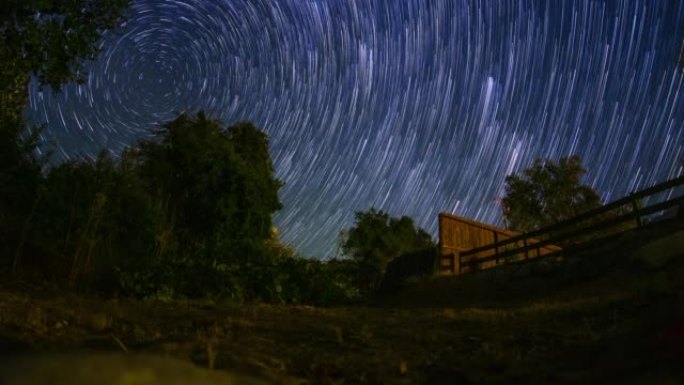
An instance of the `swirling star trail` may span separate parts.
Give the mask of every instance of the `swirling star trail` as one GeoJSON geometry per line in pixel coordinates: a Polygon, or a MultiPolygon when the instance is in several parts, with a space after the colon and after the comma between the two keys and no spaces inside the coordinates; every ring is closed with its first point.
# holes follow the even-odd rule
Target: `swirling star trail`
{"type": "Polygon", "coordinates": [[[227,124],[248,119],[268,133],[278,177],[287,182],[280,195],[285,208],[274,217],[285,242],[293,244],[304,255],[329,258],[334,252],[339,231],[353,224],[354,212],[374,206],[395,215],[407,215],[436,235],[438,211],[446,211],[494,224],[502,224],[498,199],[502,194],[505,175],[527,168],[534,159],[579,154],[589,171],[586,179],[608,202],[643,187],[684,174],[684,77],[677,63],[684,30],[684,1],[510,0],[135,0],[123,28],[104,37],[100,57],[86,66],[88,73],[85,83],[68,85],[58,95],[32,84],[28,114],[35,122],[46,122],[45,141],[52,142],[61,158],[95,154],[103,147],[116,153],[180,111],[206,110],[227,124]]]}

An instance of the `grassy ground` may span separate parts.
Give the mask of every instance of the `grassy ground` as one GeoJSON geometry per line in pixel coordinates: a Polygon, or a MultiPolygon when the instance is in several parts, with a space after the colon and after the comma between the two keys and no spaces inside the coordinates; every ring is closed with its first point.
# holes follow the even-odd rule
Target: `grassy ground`
{"type": "Polygon", "coordinates": [[[356,384],[547,384],[579,383],[684,384],[684,270],[684,232],[620,252],[622,261],[617,268],[594,270],[591,263],[538,266],[533,269],[484,272],[458,278],[444,277],[417,282],[375,307],[330,308],[326,309],[297,306],[243,305],[197,301],[167,303],[87,298],[44,290],[7,287],[0,292],[0,357],[5,363],[21,354],[25,366],[59,362],[57,370],[74,373],[89,362],[101,362],[85,383],[106,382],[94,380],[92,375],[116,383],[169,383],[157,376],[117,379],[123,365],[121,356],[135,357],[158,373],[177,373],[181,361],[215,369],[225,377],[214,378],[188,364],[186,375],[206,383],[248,383],[248,377],[269,383],[356,384]],[[151,357],[171,357],[166,361],[157,361],[151,357]]]}

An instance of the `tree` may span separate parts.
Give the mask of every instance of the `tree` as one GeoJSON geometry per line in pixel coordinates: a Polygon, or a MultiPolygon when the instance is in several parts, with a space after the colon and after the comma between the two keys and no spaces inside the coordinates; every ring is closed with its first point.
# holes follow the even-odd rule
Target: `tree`
{"type": "Polygon", "coordinates": [[[57,90],[66,82],[83,79],[82,61],[94,58],[99,49],[97,43],[104,31],[112,29],[118,25],[130,0],[5,0],[0,13],[0,60],[3,64],[0,68],[0,127],[7,132],[2,132],[6,139],[16,140],[23,131],[22,112],[28,101],[27,86],[31,75],[36,76],[42,85],[48,85],[57,90]]]}
{"type": "Polygon", "coordinates": [[[599,196],[591,187],[581,183],[581,178],[587,171],[582,167],[580,157],[575,155],[570,157],[562,157],[558,162],[537,159],[531,167],[523,171],[521,175],[510,175],[505,178],[505,196],[502,200],[503,215],[508,227],[514,230],[526,232],[536,230],[572,217],[601,205],[599,196]]]}
{"type": "Polygon", "coordinates": [[[114,28],[121,19],[130,0],[4,0],[0,9],[0,131],[0,186],[4,186],[0,192],[0,252],[5,256],[20,252],[28,226],[39,200],[38,188],[42,177],[40,173],[41,165],[34,155],[38,142],[37,130],[27,131],[23,117],[23,112],[28,102],[28,86],[31,76],[37,77],[42,85],[49,85],[58,90],[63,83],[82,77],[81,65],[83,60],[93,58],[98,50],[97,41],[105,30],[114,28]]]}
{"type": "Polygon", "coordinates": [[[257,239],[260,245],[271,237],[272,222],[271,217],[274,212],[281,209],[282,205],[278,196],[278,191],[285,184],[273,176],[275,172],[269,152],[268,136],[249,122],[242,122],[229,127],[226,132],[235,151],[241,188],[238,192],[239,205],[236,214],[236,221],[232,222],[230,227],[224,230],[232,234],[236,241],[240,239],[257,239]]]}
{"type": "Polygon", "coordinates": [[[421,229],[415,227],[412,219],[406,216],[399,218],[390,217],[387,213],[372,208],[366,212],[357,212],[355,225],[348,232],[348,236],[342,247],[345,254],[350,256],[357,263],[359,284],[364,291],[370,292],[378,288],[388,265],[391,261],[405,254],[427,249],[434,248],[434,243],[428,233],[421,229]]]}
{"type": "Polygon", "coordinates": [[[266,135],[250,123],[242,123],[223,129],[218,121],[207,117],[201,112],[194,116],[184,114],[165,124],[156,133],[156,138],[140,143],[135,151],[142,176],[148,185],[150,193],[168,206],[169,222],[173,225],[175,240],[188,252],[220,260],[255,257],[262,252],[265,244],[271,238],[272,214],[282,207],[277,194],[283,183],[274,177],[274,169],[268,151],[268,141],[266,135]]]}
{"type": "Polygon", "coordinates": [[[115,28],[121,20],[131,0],[5,0],[3,4],[3,11],[0,15],[0,23],[2,27],[0,34],[3,44],[0,52],[8,65],[3,71],[26,74],[32,73],[39,77],[41,83],[57,89],[64,83],[80,78],[80,71],[83,59],[92,59],[98,51],[97,43],[104,31],[115,28]]]}
{"type": "Polygon", "coordinates": [[[61,282],[67,276],[72,284],[103,279],[104,274],[113,279],[113,269],[132,266],[139,268],[153,258],[155,242],[155,208],[148,197],[140,179],[131,166],[130,156],[125,153],[120,161],[115,161],[103,151],[96,160],[75,160],[63,163],[48,170],[44,183],[45,188],[31,239],[40,247],[39,260],[33,260],[32,267],[38,270],[48,271],[61,282]]]}

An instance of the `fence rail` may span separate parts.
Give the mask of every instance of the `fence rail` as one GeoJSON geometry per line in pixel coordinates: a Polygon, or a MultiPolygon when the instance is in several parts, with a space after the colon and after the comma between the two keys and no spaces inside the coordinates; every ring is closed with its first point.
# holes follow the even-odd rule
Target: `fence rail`
{"type": "MultiPolygon", "coordinates": [[[[632,194],[599,208],[586,212],[575,217],[538,230],[510,237],[507,239],[468,249],[444,253],[443,258],[449,259],[447,266],[452,274],[459,274],[467,271],[498,266],[501,261],[523,263],[529,260],[557,256],[564,252],[560,247],[550,252],[541,253],[542,248],[550,248],[557,244],[577,240],[580,236],[592,235],[601,230],[614,230],[618,225],[634,221],[634,226],[627,229],[621,229],[605,235],[605,237],[623,233],[634,228],[640,228],[644,226],[642,217],[659,212],[675,206],[684,207],[684,196],[676,197],[645,207],[640,207],[641,199],[684,185],[684,177],[679,177],[632,194]],[[532,251],[536,251],[537,256],[529,256],[532,251]],[[629,211],[620,212],[625,206],[629,211]],[[478,256],[483,254],[489,254],[482,257],[478,256]]],[[[584,242],[571,242],[575,246],[584,242]]],[[[684,215],[680,207],[679,216],[684,215]]]]}

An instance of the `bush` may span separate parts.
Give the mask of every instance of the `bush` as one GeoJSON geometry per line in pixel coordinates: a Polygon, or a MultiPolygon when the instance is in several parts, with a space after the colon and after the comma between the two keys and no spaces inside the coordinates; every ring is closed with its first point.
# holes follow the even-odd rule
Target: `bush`
{"type": "Polygon", "coordinates": [[[425,278],[433,275],[439,262],[439,253],[437,247],[432,247],[403,254],[391,261],[388,265],[379,288],[379,292],[383,294],[388,294],[395,291],[411,278],[425,278]]]}
{"type": "Polygon", "coordinates": [[[355,262],[357,285],[365,294],[371,295],[380,285],[390,262],[401,256],[427,249],[433,249],[435,245],[429,234],[423,230],[415,226],[412,219],[406,216],[399,218],[394,218],[383,212],[371,208],[368,212],[357,212],[355,225],[348,232],[348,237],[342,246],[345,253],[355,262]]]}
{"type": "MultiPolygon", "coordinates": [[[[79,290],[142,298],[170,299],[179,298],[214,298],[275,303],[321,305],[347,304],[359,301],[365,289],[360,286],[365,265],[358,260],[335,260],[326,262],[298,257],[292,248],[281,244],[271,223],[271,216],[280,206],[277,193],[282,183],[274,177],[266,135],[250,124],[244,122],[223,130],[218,122],[199,114],[195,116],[182,115],[161,127],[155,140],[143,142],[123,153],[121,159],[115,160],[103,152],[96,160],[81,159],[57,165],[30,179],[37,198],[28,197],[34,206],[29,213],[24,209],[18,217],[27,218],[25,230],[13,233],[11,248],[6,238],[0,239],[0,245],[6,252],[19,244],[18,260],[21,270],[79,290]]],[[[400,238],[414,231],[411,220],[404,218],[391,223],[400,238]]],[[[2,229],[16,221],[0,215],[2,229]]],[[[418,240],[425,238],[424,233],[418,233],[418,240]]]]}
{"type": "Polygon", "coordinates": [[[355,303],[360,299],[360,291],[353,283],[352,269],[343,269],[344,262],[334,260],[326,262],[294,256],[286,258],[272,260],[272,264],[264,264],[257,266],[251,266],[240,271],[246,273],[246,300],[286,304],[303,304],[321,306],[326,306],[355,303]]]}

